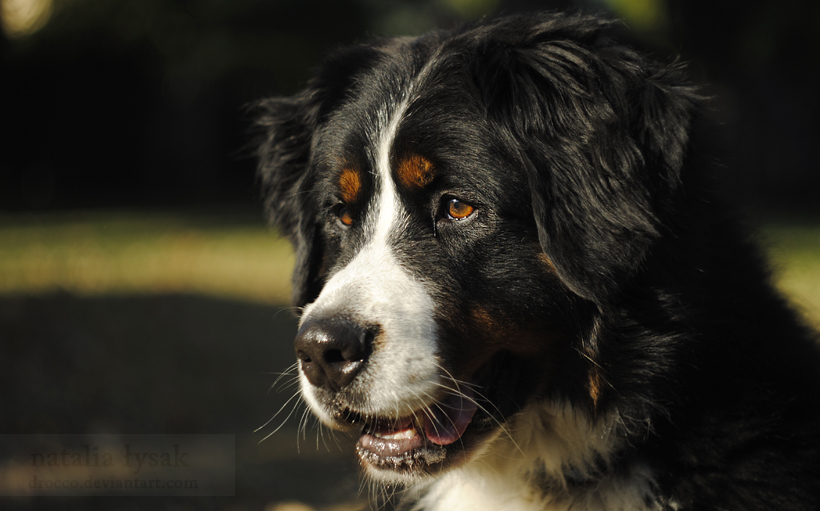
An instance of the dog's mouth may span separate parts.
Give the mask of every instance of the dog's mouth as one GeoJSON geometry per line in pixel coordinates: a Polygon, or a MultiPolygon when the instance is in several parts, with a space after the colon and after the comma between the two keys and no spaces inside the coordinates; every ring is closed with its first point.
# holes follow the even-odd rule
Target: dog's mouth
{"type": "Polygon", "coordinates": [[[364,424],[357,445],[357,452],[364,466],[380,471],[415,476],[435,473],[465,461],[475,449],[513,413],[517,410],[524,397],[520,392],[526,389],[532,390],[531,382],[523,378],[520,362],[508,353],[502,353],[495,357],[474,375],[471,381],[449,390],[436,402],[416,410],[411,414],[397,418],[393,417],[368,416],[347,410],[336,417],[345,424],[364,424]]]}
{"type": "Polygon", "coordinates": [[[375,414],[357,410],[356,400],[337,395],[325,395],[335,428],[351,432],[358,431],[357,453],[363,465],[372,475],[387,481],[410,481],[454,467],[469,459],[521,406],[537,388],[534,384],[538,373],[527,370],[526,362],[508,352],[499,352],[466,381],[448,386],[443,385],[437,401],[419,407],[410,413],[396,414],[375,414]]]}
{"type": "Polygon", "coordinates": [[[470,388],[463,388],[457,393],[449,395],[441,401],[416,412],[412,415],[396,419],[376,418],[365,420],[365,426],[357,446],[357,451],[364,462],[378,468],[398,470],[420,468],[440,463],[445,458],[445,447],[462,440],[479,407],[470,388]]]}

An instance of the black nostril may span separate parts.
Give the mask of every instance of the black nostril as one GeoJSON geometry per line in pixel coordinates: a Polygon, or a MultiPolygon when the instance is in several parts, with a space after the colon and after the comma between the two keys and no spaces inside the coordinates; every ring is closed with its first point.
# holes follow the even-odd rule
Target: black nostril
{"type": "Polygon", "coordinates": [[[297,334],[295,341],[295,351],[303,372],[312,385],[338,390],[350,384],[363,367],[372,349],[372,330],[344,319],[317,319],[306,322],[297,334]]]}
{"type": "Polygon", "coordinates": [[[335,363],[343,363],[347,361],[340,350],[331,350],[325,352],[324,357],[325,362],[332,364],[335,363]]]}

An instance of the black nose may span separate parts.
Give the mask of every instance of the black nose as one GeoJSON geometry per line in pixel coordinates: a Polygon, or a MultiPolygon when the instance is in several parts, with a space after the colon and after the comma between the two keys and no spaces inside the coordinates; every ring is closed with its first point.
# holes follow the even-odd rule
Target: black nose
{"type": "Polygon", "coordinates": [[[295,351],[303,372],[312,385],[337,391],[349,384],[363,367],[372,348],[373,331],[340,319],[326,320],[307,321],[299,331],[295,340],[295,351]]]}

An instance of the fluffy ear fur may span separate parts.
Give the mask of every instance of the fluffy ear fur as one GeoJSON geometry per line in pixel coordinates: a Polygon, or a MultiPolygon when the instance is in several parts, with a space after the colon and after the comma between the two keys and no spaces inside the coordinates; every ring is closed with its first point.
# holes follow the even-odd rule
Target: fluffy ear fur
{"type": "Polygon", "coordinates": [[[608,38],[612,23],[598,19],[580,20],[556,16],[533,28],[532,24],[512,17],[500,37],[482,46],[470,71],[492,119],[514,134],[514,143],[528,169],[533,206],[542,247],[572,291],[594,301],[602,301],[639,270],[679,189],[695,96],[674,68],[662,69],[608,38]]]}
{"type": "Polygon", "coordinates": [[[293,244],[296,257],[293,279],[292,304],[300,308],[318,296],[324,281],[324,249],[319,235],[321,227],[318,221],[314,195],[316,176],[312,161],[314,137],[325,121],[326,115],[341,103],[352,84],[356,73],[373,60],[376,50],[361,46],[346,49],[328,57],[306,89],[293,97],[273,98],[257,103],[258,117],[256,125],[261,131],[258,143],[258,172],[263,185],[266,207],[271,221],[293,244]]]}

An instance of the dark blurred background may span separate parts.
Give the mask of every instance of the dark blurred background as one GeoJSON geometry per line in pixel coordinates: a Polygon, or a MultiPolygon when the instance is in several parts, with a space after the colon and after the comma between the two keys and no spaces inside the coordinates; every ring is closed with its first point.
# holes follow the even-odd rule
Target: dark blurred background
{"type": "Polygon", "coordinates": [[[482,16],[542,9],[579,8],[590,11],[609,11],[624,19],[639,43],[664,60],[680,53],[695,81],[706,85],[716,119],[724,124],[719,145],[738,199],[752,204],[778,208],[815,208],[818,204],[820,145],[820,4],[815,0],[723,0],[298,0],[1,0],[3,27],[0,39],[0,209],[17,211],[112,206],[148,206],[256,201],[253,161],[243,157],[250,122],[244,105],[268,95],[292,94],[305,82],[312,67],[327,50],[375,35],[412,34],[482,16]]]}
{"type": "Polygon", "coordinates": [[[321,430],[295,396],[293,373],[270,386],[293,362],[294,316],[286,309],[292,257],[288,244],[265,228],[249,147],[251,119],[247,105],[263,97],[297,92],[325,51],[377,35],[410,35],[482,17],[544,9],[577,9],[607,12],[623,19],[635,44],[669,62],[680,55],[694,81],[702,85],[717,127],[713,135],[732,200],[763,217],[781,288],[820,327],[820,99],[820,2],[814,0],[275,0],[0,0],[0,387],[0,496],[19,475],[4,459],[3,434],[232,434],[236,436],[236,497],[204,498],[0,497],[0,509],[38,510],[89,509],[332,511],[367,508],[367,491],[361,492],[350,440],[321,430]]]}

